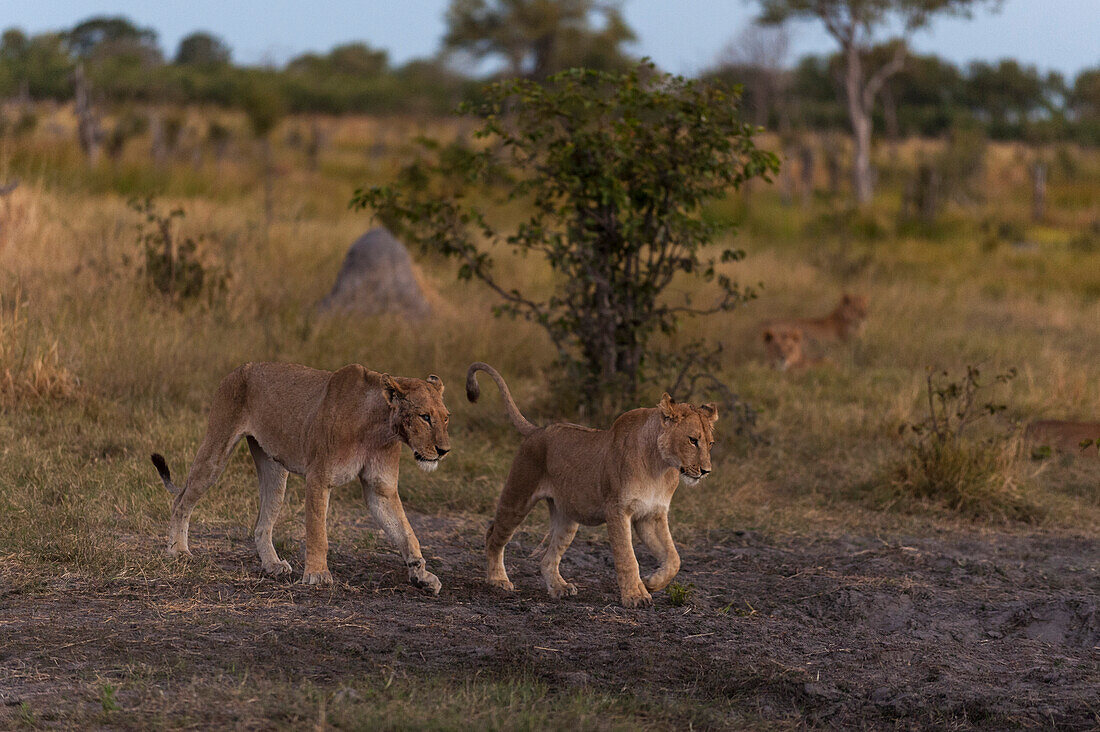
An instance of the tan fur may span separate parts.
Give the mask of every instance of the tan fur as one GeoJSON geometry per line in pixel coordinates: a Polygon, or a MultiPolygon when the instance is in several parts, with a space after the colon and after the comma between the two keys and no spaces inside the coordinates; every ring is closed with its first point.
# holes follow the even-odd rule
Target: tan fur
{"type": "Polygon", "coordinates": [[[800,329],[777,327],[767,329],[763,332],[762,337],[768,362],[774,368],[781,371],[795,371],[813,367],[831,364],[828,358],[807,356],[803,349],[803,336],[800,329]]]}
{"type": "Polygon", "coordinates": [[[619,417],[607,431],[568,424],[555,424],[539,428],[521,416],[500,375],[486,364],[474,363],[468,373],[468,397],[476,398],[476,371],[488,372],[500,387],[510,417],[524,437],[512,465],[487,534],[487,583],[508,590],[514,589],[503,564],[503,550],[517,527],[540,500],[548,501],[551,525],[540,569],[551,598],[576,594],[576,586],[560,577],[560,559],[572,541],[579,524],[592,525],[607,524],[622,602],[627,608],[653,604],[650,592],[664,588],[679,571],[680,560],[668,526],[669,504],[680,480],[692,486],[711,471],[710,449],[713,443],[713,425],[718,416],[716,405],[676,404],[667,393],[656,408],[630,410],[619,417]],[[661,563],[658,569],[643,580],[633,548],[632,528],[661,563]]]}
{"type": "Polygon", "coordinates": [[[1049,446],[1064,451],[1077,454],[1085,452],[1090,455],[1096,455],[1097,448],[1095,441],[1100,441],[1100,422],[1082,422],[1058,420],[1039,420],[1028,424],[1025,430],[1024,439],[1032,444],[1049,446]],[[1083,441],[1094,440],[1093,445],[1083,451],[1080,445],[1083,441]]]}
{"type": "Polygon", "coordinates": [[[152,456],[167,489],[174,494],[168,540],[169,554],[190,554],[188,543],[189,520],[195,504],[220,476],[239,440],[246,438],[259,478],[260,506],[255,528],[255,543],[266,574],[290,573],[292,567],[275,553],[271,533],[283,500],[288,471],[306,477],[306,559],[302,583],[329,584],[333,581],[327,567],[327,513],[330,489],[358,477],[372,514],[403,556],[411,583],[438,594],[441,584],[426,568],[418,542],[406,518],[397,490],[401,442],[411,446],[421,468],[431,471],[450,448],[442,381],[433,374],[426,379],[396,378],[353,364],[334,372],[281,363],[247,363],[229,374],[219,385],[211,405],[207,431],[182,490],[175,488],[162,457],[152,456]]]}
{"type": "Polygon", "coordinates": [[[796,329],[801,331],[804,337],[819,341],[837,340],[846,341],[862,332],[868,313],[868,298],[863,295],[844,294],[834,310],[823,318],[808,318],[774,319],[763,324],[763,329],[776,328],[796,329]]]}

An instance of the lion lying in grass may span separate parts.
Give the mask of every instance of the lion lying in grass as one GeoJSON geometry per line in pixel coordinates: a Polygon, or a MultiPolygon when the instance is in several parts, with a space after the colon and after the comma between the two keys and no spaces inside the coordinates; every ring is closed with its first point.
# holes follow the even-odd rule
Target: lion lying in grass
{"type": "Polygon", "coordinates": [[[164,457],[154,453],[151,458],[169,492],[174,495],[168,539],[168,553],[190,555],[188,540],[189,519],[196,503],[222,474],[239,440],[246,437],[259,479],[260,505],[255,527],[255,543],[265,574],[288,574],[292,567],[278,557],[272,542],[272,530],[284,498],[288,471],[306,477],[306,558],[302,581],[306,584],[331,584],[326,523],[330,489],[358,477],[370,510],[403,557],[411,584],[438,594],[442,583],[426,569],[418,542],[406,518],[397,489],[401,443],[409,444],[420,467],[430,472],[449,451],[448,412],[443,401],[443,382],[433,374],[424,379],[390,377],[354,364],[333,372],[284,363],[247,363],[229,374],[219,385],[211,406],[207,430],[182,490],[173,483],[164,457]]]}
{"type": "Polygon", "coordinates": [[[767,360],[772,367],[781,371],[796,371],[832,363],[826,357],[806,356],[803,347],[803,335],[801,329],[777,327],[766,329],[762,334],[767,360]]]}
{"type": "Polygon", "coordinates": [[[804,337],[818,341],[846,341],[858,335],[863,331],[868,313],[868,300],[866,296],[845,293],[841,298],[836,308],[826,316],[819,318],[800,318],[778,319],[767,321],[762,325],[764,329],[800,330],[804,337]]]}
{"type": "Polygon", "coordinates": [[[513,591],[503,561],[503,549],[520,523],[540,500],[548,501],[551,525],[540,569],[551,598],[577,594],[576,586],[561,577],[559,567],[561,559],[580,525],[607,524],[623,606],[652,605],[651,591],[663,589],[679,571],[680,560],[668,526],[669,504],[680,480],[691,487],[711,472],[710,450],[713,443],[713,426],[719,416],[715,404],[677,404],[666,393],[656,408],[636,409],[621,415],[607,431],[570,424],[533,425],[520,413],[500,373],[480,361],[469,366],[466,388],[469,401],[476,402],[481,392],[475,376],[479,370],[489,374],[500,389],[508,416],[524,438],[513,462],[486,537],[487,582],[494,586],[513,591]],[[643,580],[633,548],[632,527],[661,564],[658,569],[643,580]]]}
{"type": "Polygon", "coordinates": [[[1037,446],[1047,446],[1071,453],[1080,454],[1086,451],[1092,455],[1100,443],[1100,422],[1084,422],[1057,420],[1038,420],[1027,425],[1024,434],[1025,441],[1037,446]],[[1081,443],[1087,443],[1083,449],[1081,443]]]}

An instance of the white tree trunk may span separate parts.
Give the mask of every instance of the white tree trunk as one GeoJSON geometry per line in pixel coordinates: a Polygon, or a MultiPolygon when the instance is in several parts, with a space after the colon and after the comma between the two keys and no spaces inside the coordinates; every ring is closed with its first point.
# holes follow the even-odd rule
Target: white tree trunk
{"type": "Polygon", "coordinates": [[[873,194],[873,183],[871,167],[871,147],[872,125],[871,111],[865,103],[865,83],[861,60],[856,46],[852,44],[846,50],[846,67],[845,88],[848,110],[853,136],[853,190],[857,203],[862,206],[871,202],[873,194]]]}

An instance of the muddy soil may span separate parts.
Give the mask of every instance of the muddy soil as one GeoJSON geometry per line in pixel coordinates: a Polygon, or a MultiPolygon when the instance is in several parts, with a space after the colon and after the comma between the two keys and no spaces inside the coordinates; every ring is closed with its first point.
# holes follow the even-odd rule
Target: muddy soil
{"type": "MultiPolygon", "coordinates": [[[[933,537],[768,538],[749,533],[700,536],[681,546],[683,566],[676,582],[691,588],[682,606],[660,592],[653,609],[627,610],[618,605],[611,555],[602,529],[582,532],[563,560],[562,574],[581,588],[576,598],[549,601],[530,555],[539,537],[530,530],[511,544],[506,558],[517,592],[490,591],[480,583],[483,520],[412,516],[430,565],[443,581],[444,591],[434,599],[406,584],[399,559],[379,540],[377,550],[357,549],[352,537],[377,532],[366,517],[355,518],[333,544],[329,562],[337,585],[322,590],[260,577],[258,563],[246,534],[193,525],[192,546],[222,569],[214,581],[138,577],[107,580],[49,577],[36,592],[6,592],[0,582],[0,700],[5,706],[96,703],[66,692],[78,680],[123,668],[168,668],[191,675],[216,675],[232,669],[277,669],[280,678],[326,684],[383,667],[455,678],[522,673],[556,687],[723,701],[767,723],[864,728],[1016,727],[1100,728],[1100,540],[1047,534],[949,533],[933,537]]],[[[638,546],[644,572],[654,561],[638,546]]],[[[154,673],[149,684],[168,684],[154,673]]]]}

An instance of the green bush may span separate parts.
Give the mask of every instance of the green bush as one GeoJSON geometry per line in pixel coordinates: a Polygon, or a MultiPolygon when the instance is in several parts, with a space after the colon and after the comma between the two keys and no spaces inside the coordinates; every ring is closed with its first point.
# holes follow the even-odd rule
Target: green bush
{"type": "Polygon", "coordinates": [[[227,291],[228,274],[212,262],[205,261],[199,246],[204,237],[180,237],[175,223],[184,218],[185,212],[181,207],[165,213],[160,211],[151,197],[131,200],[128,205],[143,218],[137,226],[137,241],[140,248],[141,272],[149,288],[176,303],[205,296],[210,302],[223,299],[227,291]]]}

